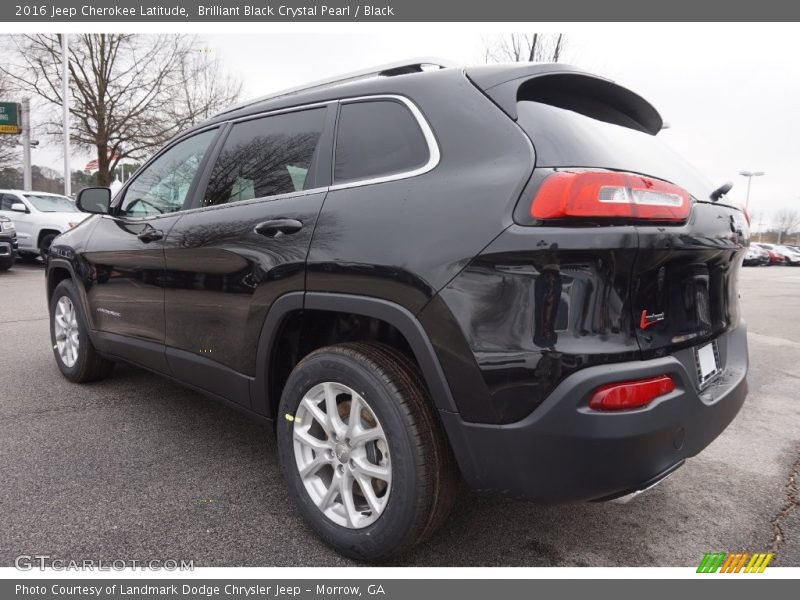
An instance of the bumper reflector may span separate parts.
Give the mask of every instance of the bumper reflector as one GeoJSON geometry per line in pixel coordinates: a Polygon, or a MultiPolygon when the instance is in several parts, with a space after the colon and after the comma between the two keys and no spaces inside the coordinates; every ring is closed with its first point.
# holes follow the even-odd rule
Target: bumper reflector
{"type": "Polygon", "coordinates": [[[657,377],[633,381],[613,383],[602,386],[595,391],[589,403],[589,407],[595,410],[610,411],[629,410],[645,406],[657,398],[670,393],[675,389],[674,381],[667,375],[662,375],[657,377]]]}

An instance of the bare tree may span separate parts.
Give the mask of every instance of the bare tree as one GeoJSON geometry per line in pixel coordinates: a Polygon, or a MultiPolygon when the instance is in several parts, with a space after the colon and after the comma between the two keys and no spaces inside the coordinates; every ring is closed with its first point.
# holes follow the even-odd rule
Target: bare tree
{"type": "MultiPolygon", "coordinates": [[[[203,59],[199,39],[184,35],[80,34],[70,36],[69,52],[72,140],[77,146],[93,150],[97,155],[99,185],[109,185],[116,165],[125,158],[141,159],[178,132],[238,98],[241,85],[221,74],[219,62],[203,59]],[[196,81],[201,72],[206,83],[196,81]]],[[[61,104],[61,36],[54,34],[12,36],[12,60],[0,66],[0,71],[11,77],[17,88],[37,95],[51,110],[44,124],[45,131],[56,138],[63,135],[58,108],[61,104]]]]}
{"type": "Polygon", "coordinates": [[[784,236],[787,236],[796,231],[800,228],[800,213],[797,209],[785,208],[777,211],[775,218],[775,222],[778,233],[778,239],[777,243],[781,245],[784,236]]]}
{"type": "Polygon", "coordinates": [[[536,33],[532,34],[508,34],[484,41],[484,59],[486,63],[501,62],[558,62],[562,60],[566,45],[566,37],[564,33],[554,34],[536,33]]]}
{"type": "Polygon", "coordinates": [[[178,111],[177,118],[184,120],[191,124],[202,122],[223,109],[233,104],[239,99],[242,89],[242,82],[223,72],[221,61],[209,48],[199,47],[183,56],[180,63],[181,79],[184,83],[181,90],[182,97],[180,102],[175,106],[178,111]]]}

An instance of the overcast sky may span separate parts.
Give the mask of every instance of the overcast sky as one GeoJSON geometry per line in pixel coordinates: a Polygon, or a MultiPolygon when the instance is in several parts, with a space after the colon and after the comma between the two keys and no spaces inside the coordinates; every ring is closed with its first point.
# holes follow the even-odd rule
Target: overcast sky
{"type": "MultiPolygon", "coordinates": [[[[749,212],[757,215],[763,209],[765,226],[778,208],[788,206],[800,207],[800,190],[795,181],[800,161],[800,39],[775,26],[752,25],[747,34],[716,24],[651,28],[645,24],[599,25],[582,33],[567,34],[568,45],[564,60],[625,84],[652,102],[672,127],[658,134],[716,183],[732,180],[736,185],[729,196],[744,203],[746,180],[737,174],[741,170],[765,171],[767,175],[753,180],[749,212]]],[[[450,25],[419,31],[412,25],[406,30],[385,31],[371,35],[302,33],[282,34],[204,35],[208,48],[219,55],[225,67],[244,81],[244,98],[254,97],[291,86],[374,65],[417,56],[439,56],[464,64],[482,63],[484,44],[499,34],[485,35],[450,25]]],[[[63,164],[57,149],[37,149],[33,162],[60,170],[63,164]]],[[[75,169],[88,157],[75,157],[75,169]]]]}

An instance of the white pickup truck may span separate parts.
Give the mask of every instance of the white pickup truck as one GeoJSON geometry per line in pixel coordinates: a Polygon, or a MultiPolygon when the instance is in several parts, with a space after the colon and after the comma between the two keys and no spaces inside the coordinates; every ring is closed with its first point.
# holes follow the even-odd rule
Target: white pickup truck
{"type": "Polygon", "coordinates": [[[51,193],[14,190],[0,190],[0,214],[11,219],[14,223],[17,233],[19,247],[18,252],[19,256],[34,256],[40,254],[44,256],[55,237],[78,224],[90,215],[79,211],[75,203],[65,196],[51,193]]]}

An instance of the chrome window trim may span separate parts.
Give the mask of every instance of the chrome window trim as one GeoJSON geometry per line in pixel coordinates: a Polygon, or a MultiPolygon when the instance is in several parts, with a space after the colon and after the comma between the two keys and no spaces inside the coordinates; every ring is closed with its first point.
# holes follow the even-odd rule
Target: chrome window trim
{"type": "MultiPolygon", "coordinates": [[[[365,186],[405,179],[415,177],[429,172],[439,164],[441,155],[437,141],[432,129],[419,108],[407,97],[394,94],[376,94],[343,99],[339,100],[341,104],[381,100],[390,100],[402,103],[411,112],[422,132],[429,150],[429,158],[426,164],[414,169],[367,179],[361,179],[338,184],[335,183],[335,161],[336,139],[334,139],[334,163],[331,174],[332,182],[329,191],[365,186]]],[[[338,136],[338,121],[337,123],[337,138],[338,136]]]]}
{"type": "Polygon", "coordinates": [[[245,206],[255,204],[316,194],[327,192],[329,188],[325,186],[273,195],[232,202],[189,208],[181,211],[181,214],[189,214],[202,211],[220,210],[227,207],[238,206],[245,206]]]}
{"type": "MultiPolygon", "coordinates": [[[[429,159],[425,165],[411,170],[373,178],[356,180],[344,183],[275,195],[260,197],[237,202],[206,206],[192,207],[168,213],[141,217],[108,217],[115,218],[124,218],[130,221],[143,221],[164,218],[176,215],[223,208],[227,206],[242,205],[338,190],[371,185],[415,177],[431,171],[438,165],[441,159],[441,153],[434,133],[430,125],[414,102],[405,96],[394,94],[376,94],[347,98],[342,98],[284,108],[251,113],[234,119],[223,120],[194,130],[174,139],[149,158],[140,168],[139,174],[160,156],[171,148],[193,136],[215,128],[223,128],[229,124],[234,125],[245,121],[312,109],[328,107],[333,104],[342,104],[380,100],[389,100],[402,103],[411,112],[422,132],[429,150],[429,159]]],[[[125,192],[138,175],[138,172],[117,194],[125,192]]],[[[331,176],[333,182],[334,172],[332,167],[331,176]]],[[[117,197],[112,198],[112,207],[117,197]]],[[[335,157],[335,137],[334,139],[334,161],[335,157]]]]}
{"type": "MultiPolygon", "coordinates": [[[[244,206],[266,202],[323,193],[328,191],[328,187],[323,186],[314,188],[281,194],[266,196],[239,201],[213,205],[193,207],[169,213],[153,215],[147,217],[135,218],[125,218],[126,221],[133,221],[140,222],[148,220],[155,220],[170,217],[178,214],[183,215],[222,209],[233,206],[244,206]]],[[[110,215],[101,215],[102,218],[117,219],[121,218],[110,215]]]]}
{"type": "Polygon", "coordinates": [[[245,121],[288,113],[327,107],[333,104],[337,104],[337,100],[328,100],[330,101],[317,102],[309,104],[304,104],[286,108],[268,110],[261,112],[252,113],[232,119],[222,121],[226,123],[236,124],[245,121]]]}

